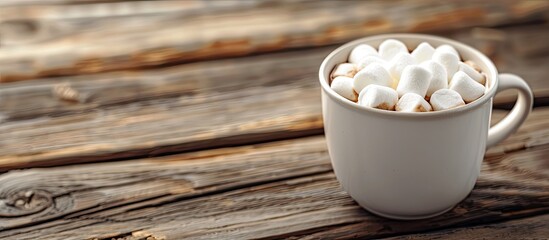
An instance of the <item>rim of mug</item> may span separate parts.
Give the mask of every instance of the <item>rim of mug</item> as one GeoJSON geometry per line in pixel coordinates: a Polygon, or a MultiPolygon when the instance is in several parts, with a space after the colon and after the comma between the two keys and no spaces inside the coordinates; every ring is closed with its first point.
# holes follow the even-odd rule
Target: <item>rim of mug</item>
{"type": "Polygon", "coordinates": [[[498,72],[493,62],[485,55],[476,49],[468,45],[448,38],[425,34],[403,33],[398,33],[394,34],[387,34],[375,35],[362,38],[346,43],[331,52],[323,61],[319,70],[319,78],[322,90],[332,99],[343,106],[355,111],[364,112],[368,112],[375,114],[387,116],[421,118],[436,117],[452,115],[467,112],[477,108],[481,106],[491,99],[495,95],[498,84],[498,72]],[[330,76],[325,76],[324,72],[332,58],[341,53],[340,52],[371,40],[395,39],[400,41],[407,38],[409,39],[422,40],[431,44],[430,40],[440,41],[443,44],[447,44],[462,49],[474,55],[484,63],[487,67],[485,72],[487,76],[486,82],[491,81],[488,89],[483,96],[476,100],[463,106],[451,109],[438,111],[420,112],[401,112],[385,110],[363,106],[351,101],[336,93],[329,85],[327,80],[330,76]]]}

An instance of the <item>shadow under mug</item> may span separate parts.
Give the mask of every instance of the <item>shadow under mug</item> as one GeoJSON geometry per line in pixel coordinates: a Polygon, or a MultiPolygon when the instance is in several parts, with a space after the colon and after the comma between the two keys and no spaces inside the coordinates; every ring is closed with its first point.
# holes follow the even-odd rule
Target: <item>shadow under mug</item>
{"type": "Polygon", "coordinates": [[[524,121],[532,109],[533,94],[526,82],[518,76],[510,74],[499,74],[492,61],[476,49],[456,41],[440,37],[418,34],[389,34],[368,37],[347,43],[335,50],[326,57],[319,70],[319,78],[321,86],[324,126],[330,157],[337,179],[349,195],[361,206],[374,214],[389,218],[404,220],[421,219],[437,216],[451,209],[471,192],[479,174],[486,148],[494,145],[503,140],[515,131],[524,121]],[[377,48],[385,39],[398,39],[412,49],[422,42],[427,42],[434,47],[444,44],[452,45],[460,54],[463,60],[473,60],[487,76],[485,95],[471,103],[461,107],[437,112],[408,113],[382,110],[361,106],[346,99],[334,92],[329,85],[329,76],[335,65],[346,61],[351,49],[360,44],[367,44],[377,48]],[[512,111],[501,121],[490,129],[490,121],[494,94],[507,89],[518,89],[518,99],[512,111]]]}

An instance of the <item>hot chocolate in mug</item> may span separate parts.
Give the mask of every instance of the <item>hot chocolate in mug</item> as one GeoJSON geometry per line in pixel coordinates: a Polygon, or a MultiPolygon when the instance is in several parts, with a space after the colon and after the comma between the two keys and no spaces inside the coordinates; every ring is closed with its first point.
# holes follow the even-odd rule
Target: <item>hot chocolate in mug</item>
{"type": "Polygon", "coordinates": [[[319,76],[322,94],[322,106],[325,132],[332,165],[338,180],[348,194],[361,206],[372,213],[389,218],[406,220],[428,218],[441,214],[451,209],[471,192],[479,175],[486,148],[493,146],[513,133],[524,121],[532,109],[533,99],[532,91],[523,79],[513,74],[499,74],[493,62],[476,49],[456,41],[440,37],[418,34],[389,34],[363,38],[346,44],[338,48],[327,56],[320,67],[319,76]],[[461,56],[462,60],[471,60],[477,64],[486,75],[486,92],[482,97],[464,106],[452,109],[435,112],[397,112],[364,107],[348,100],[334,92],[329,86],[330,74],[336,65],[346,61],[349,54],[354,47],[360,44],[367,44],[376,48],[386,39],[394,39],[402,41],[411,50],[424,41],[435,47],[445,44],[453,46],[461,56]],[[490,128],[490,122],[493,98],[497,93],[507,89],[518,89],[518,99],[513,109],[502,121],[490,128]]]}

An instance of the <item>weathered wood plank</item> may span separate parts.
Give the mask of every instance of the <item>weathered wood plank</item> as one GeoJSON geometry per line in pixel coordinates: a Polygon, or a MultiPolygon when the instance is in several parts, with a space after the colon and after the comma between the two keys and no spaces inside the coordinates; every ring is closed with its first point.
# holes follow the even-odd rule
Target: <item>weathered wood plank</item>
{"type": "Polygon", "coordinates": [[[406,239],[446,239],[450,240],[473,239],[547,239],[549,235],[549,214],[545,215],[522,219],[505,222],[502,223],[490,224],[468,228],[459,228],[434,232],[433,233],[417,234],[391,238],[386,238],[391,240],[406,239]]]}
{"type": "Polygon", "coordinates": [[[167,196],[190,197],[229,189],[254,183],[267,182],[272,180],[330,171],[330,165],[322,137],[315,137],[310,139],[285,142],[277,142],[259,146],[248,146],[191,153],[158,158],[117,162],[99,165],[95,164],[70,167],[46,169],[34,169],[22,171],[13,171],[0,176],[0,195],[4,204],[0,213],[0,229],[12,228],[34,222],[41,219],[51,219],[56,217],[90,209],[95,210],[167,196]],[[21,198],[28,190],[37,193],[28,206],[16,206],[17,198],[21,198]],[[36,214],[28,214],[43,209],[36,214]]]}
{"type": "Polygon", "coordinates": [[[161,70],[156,70],[137,74],[127,73],[105,76],[70,78],[71,84],[75,90],[91,95],[91,101],[76,104],[58,100],[50,93],[58,79],[39,82],[35,85],[15,85],[2,88],[0,95],[5,100],[0,102],[0,112],[4,114],[5,122],[0,125],[0,133],[3,137],[0,141],[3,151],[0,157],[0,170],[41,165],[53,165],[79,162],[152,155],[262,141],[322,133],[322,124],[320,110],[320,92],[315,77],[319,60],[331,49],[319,49],[293,53],[277,54],[234,60],[206,62],[161,70]]]}
{"type": "MultiPolygon", "coordinates": [[[[0,6],[22,6],[29,5],[34,6],[38,5],[40,6],[57,5],[82,4],[99,3],[103,3],[126,2],[138,2],[143,0],[3,0],[0,4],[0,6]]],[[[224,0],[229,2],[230,0],[224,0]]],[[[188,0],[191,1],[193,0],[188,0]]]]}
{"type": "MultiPolygon", "coordinates": [[[[487,152],[487,156],[495,157],[505,153],[515,151],[549,143],[549,107],[543,107],[541,108],[536,108],[531,114],[526,122],[512,135],[501,143],[494,147],[490,148],[487,152]]],[[[509,112],[500,110],[494,110],[492,116],[492,125],[502,119],[509,112]]]]}
{"type": "MultiPolygon", "coordinates": [[[[3,150],[0,156],[0,170],[38,166],[48,166],[74,163],[159,155],[197,149],[242,144],[322,133],[319,92],[316,76],[319,64],[332,47],[225,60],[196,63],[161,69],[130,72],[120,72],[72,77],[53,78],[4,84],[0,88],[0,133],[3,137],[0,141],[3,150]],[[78,102],[62,101],[52,94],[52,88],[66,83],[77,92],[90,97],[78,102]]],[[[535,78],[527,78],[537,93],[549,88],[544,73],[537,70],[540,66],[532,65],[524,70],[539,71],[535,78]]],[[[515,58],[505,58],[510,61],[515,58]]]]}
{"type": "Polygon", "coordinates": [[[466,4],[459,2],[442,3],[434,0],[428,0],[407,4],[390,1],[357,1],[342,3],[335,1],[283,1],[261,2],[239,1],[235,4],[227,4],[223,1],[200,1],[196,2],[180,1],[104,3],[100,4],[4,7],[0,9],[1,40],[0,61],[1,82],[40,77],[93,73],[124,69],[132,69],[204,59],[243,55],[292,48],[325,45],[344,42],[362,36],[387,32],[420,32],[446,31],[474,26],[487,26],[537,20],[546,20],[547,16],[543,14],[549,9],[549,1],[471,1],[466,4]]]}
{"type": "Polygon", "coordinates": [[[483,166],[482,173],[472,194],[452,211],[434,219],[410,222],[392,221],[376,217],[364,211],[341,190],[332,173],[323,137],[312,137],[262,145],[223,149],[152,159],[13,171],[0,176],[0,195],[4,204],[0,209],[0,226],[5,230],[0,233],[0,237],[19,239],[79,239],[123,237],[130,239],[151,236],[161,239],[191,238],[195,239],[234,238],[277,238],[297,236],[315,239],[319,238],[358,237],[370,238],[420,232],[464,225],[468,226],[546,213],[549,209],[549,145],[545,144],[537,147],[505,154],[499,161],[489,160],[483,166]],[[501,163],[508,167],[497,167],[501,163]],[[538,167],[530,168],[535,163],[538,167]]]}

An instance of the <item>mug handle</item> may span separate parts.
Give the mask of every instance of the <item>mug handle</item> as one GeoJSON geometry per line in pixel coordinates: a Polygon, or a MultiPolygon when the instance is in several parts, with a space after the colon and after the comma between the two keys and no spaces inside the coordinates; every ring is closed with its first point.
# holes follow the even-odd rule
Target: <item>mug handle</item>
{"type": "Polygon", "coordinates": [[[508,115],[494,126],[489,129],[487,143],[487,148],[492,147],[503,140],[516,131],[523,122],[524,122],[531,111],[533,106],[533,94],[529,86],[523,79],[516,75],[512,74],[499,74],[499,84],[495,94],[508,89],[514,89],[518,90],[518,99],[511,111],[508,115]]]}

